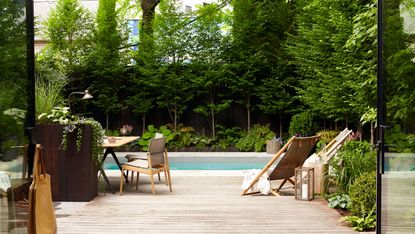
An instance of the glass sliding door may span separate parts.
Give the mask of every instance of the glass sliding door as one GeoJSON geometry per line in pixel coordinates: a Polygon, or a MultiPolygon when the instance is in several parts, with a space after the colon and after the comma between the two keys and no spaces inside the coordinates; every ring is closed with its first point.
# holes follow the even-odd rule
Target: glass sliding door
{"type": "Polygon", "coordinates": [[[382,15],[382,35],[383,42],[381,62],[383,66],[383,86],[381,92],[383,91],[379,101],[383,104],[378,116],[380,136],[383,144],[380,163],[381,181],[381,210],[380,229],[381,233],[415,233],[415,0],[383,0],[381,8],[382,15]]]}
{"type": "Polygon", "coordinates": [[[27,207],[27,193],[30,182],[27,178],[26,168],[28,168],[26,163],[29,138],[27,128],[34,124],[28,124],[27,119],[33,115],[34,104],[29,102],[28,94],[33,95],[32,77],[28,77],[28,68],[33,69],[33,62],[28,67],[28,44],[27,21],[26,2],[23,0],[0,0],[0,233],[26,233],[27,207]]]}

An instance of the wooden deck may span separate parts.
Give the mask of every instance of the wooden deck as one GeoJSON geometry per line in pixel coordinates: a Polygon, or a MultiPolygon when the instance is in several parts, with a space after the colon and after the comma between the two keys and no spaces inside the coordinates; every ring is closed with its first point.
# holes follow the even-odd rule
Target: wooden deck
{"type": "MultiPolygon", "coordinates": [[[[141,176],[138,192],[128,186],[122,196],[109,194],[101,195],[88,203],[72,203],[68,202],[57,204],[56,209],[58,225],[58,233],[356,233],[351,229],[338,222],[340,215],[333,209],[328,208],[325,202],[318,199],[311,202],[296,201],[292,196],[240,196],[241,177],[229,176],[177,176],[173,175],[173,193],[168,193],[168,187],[163,183],[159,182],[156,186],[157,195],[151,195],[149,181],[147,176],[141,176]]],[[[112,178],[113,185],[117,188],[119,178],[112,178]]]]}

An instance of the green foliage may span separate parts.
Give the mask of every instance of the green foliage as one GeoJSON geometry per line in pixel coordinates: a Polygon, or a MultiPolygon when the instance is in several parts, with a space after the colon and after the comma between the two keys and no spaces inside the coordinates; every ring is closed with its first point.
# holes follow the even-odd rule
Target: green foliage
{"type": "Polygon", "coordinates": [[[414,152],[415,148],[415,142],[410,139],[414,139],[412,134],[406,134],[403,130],[400,125],[394,125],[391,129],[387,129],[385,133],[385,137],[386,143],[388,146],[388,150],[391,152],[406,153],[410,152],[414,152]]]}
{"type": "Polygon", "coordinates": [[[71,114],[69,108],[70,107],[64,107],[58,106],[53,108],[52,109],[49,115],[49,113],[43,113],[38,116],[38,121],[41,122],[46,122],[64,124],[68,124],[76,117],[72,115],[71,114]]]}
{"type": "Polygon", "coordinates": [[[215,146],[222,150],[226,150],[228,148],[237,144],[241,137],[245,134],[243,130],[242,129],[238,127],[226,128],[225,127],[221,125],[217,125],[216,128],[218,129],[217,132],[217,138],[214,143],[215,146]]]}
{"type": "Polygon", "coordinates": [[[317,150],[315,151],[319,152],[322,149],[337,136],[339,132],[338,131],[330,130],[324,130],[317,132],[317,136],[318,134],[320,137],[320,138],[316,145],[317,146],[317,150]]]}
{"type": "Polygon", "coordinates": [[[349,195],[345,194],[340,194],[342,195],[337,195],[332,197],[328,199],[329,203],[328,202],[328,207],[333,208],[349,209],[351,200],[350,199],[349,195]]]}
{"type": "Polygon", "coordinates": [[[309,112],[303,112],[293,116],[290,123],[289,132],[290,136],[298,135],[303,136],[310,136],[315,135],[318,129],[318,124],[316,123],[314,115],[309,112]]]}
{"type": "Polygon", "coordinates": [[[283,112],[289,112],[294,99],[294,89],[290,86],[293,80],[291,76],[292,70],[288,63],[289,59],[284,52],[282,46],[285,41],[287,33],[292,29],[293,11],[291,4],[286,1],[281,1],[265,0],[261,1],[251,0],[232,0],[233,10],[232,40],[228,56],[230,60],[226,67],[229,75],[231,77],[230,88],[238,97],[235,102],[242,104],[246,110],[248,131],[250,124],[250,112],[257,107],[253,103],[254,97],[259,97],[261,101],[258,106],[262,110],[266,113],[277,114],[283,112]]]}
{"type": "Polygon", "coordinates": [[[341,219],[344,220],[350,223],[350,224],[354,230],[359,232],[368,231],[372,231],[375,229],[376,225],[376,216],[373,212],[373,209],[372,212],[366,216],[362,217],[356,216],[346,216],[341,219]]]}
{"type": "Polygon", "coordinates": [[[356,120],[370,107],[374,107],[376,102],[376,8],[373,0],[340,0],[336,1],[328,0],[315,1],[301,0],[297,1],[296,18],[297,32],[291,35],[287,44],[287,52],[295,59],[294,63],[300,75],[299,79],[300,85],[296,87],[300,95],[300,99],[312,109],[314,113],[336,120],[356,120]]]}
{"type": "Polygon", "coordinates": [[[83,131],[81,127],[84,125],[90,125],[92,129],[91,150],[91,157],[97,167],[99,167],[102,163],[102,157],[104,148],[102,147],[105,135],[105,131],[104,130],[99,122],[91,118],[83,118],[75,117],[72,121],[68,122],[63,131],[62,140],[60,147],[60,149],[65,150],[67,149],[67,137],[69,133],[77,129],[76,147],[79,153],[81,146],[83,134],[84,136],[83,131]]]}
{"type": "Polygon", "coordinates": [[[371,145],[367,142],[353,141],[349,141],[344,145],[336,156],[329,161],[329,165],[331,169],[327,179],[333,182],[337,189],[337,193],[349,193],[349,188],[359,176],[367,172],[372,172],[376,170],[376,151],[372,150],[371,145]]]}
{"type": "Polygon", "coordinates": [[[250,131],[244,134],[235,145],[238,150],[243,151],[251,151],[260,152],[265,150],[266,141],[272,139],[275,135],[276,134],[269,129],[269,125],[266,125],[262,126],[257,124],[252,127],[250,131]]]}
{"type": "Polygon", "coordinates": [[[68,82],[65,76],[60,72],[50,68],[38,62],[39,67],[37,70],[37,77],[35,83],[35,93],[36,115],[38,120],[42,121],[41,114],[45,115],[51,114],[53,109],[58,107],[64,104],[64,99],[63,95],[64,89],[68,82]]]}
{"type": "Polygon", "coordinates": [[[105,132],[105,136],[120,136],[120,134],[118,130],[106,130],[105,132]]]}
{"type": "Polygon", "coordinates": [[[197,21],[193,22],[191,29],[193,33],[190,39],[190,47],[194,49],[190,53],[192,63],[191,70],[196,76],[194,80],[197,93],[198,102],[194,112],[204,115],[208,119],[212,134],[211,135],[214,140],[216,137],[216,131],[215,127],[218,123],[217,115],[228,108],[233,101],[229,96],[230,92],[228,86],[230,77],[226,75],[226,71],[222,63],[222,60],[226,46],[227,37],[221,29],[221,25],[225,24],[226,14],[222,11],[217,9],[218,5],[212,3],[199,8],[195,16],[201,16],[197,21]]]}
{"type": "Polygon", "coordinates": [[[166,144],[168,145],[170,141],[174,139],[175,135],[175,133],[169,129],[164,125],[162,126],[158,129],[153,125],[149,125],[148,127],[148,131],[147,131],[142,135],[138,141],[138,143],[142,148],[143,151],[147,151],[150,140],[154,138],[156,134],[157,133],[161,133],[166,139],[166,144]]]}
{"type": "Polygon", "coordinates": [[[350,210],[353,214],[360,217],[364,217],[369,215],[372,211],[376,204],[376,171],[371,172],[363,173],[350,185],[349,192],[350,197],[351,201],[350,210]]]}
{"type": "Polygon", "coordinates": [[[44,27],[43,34],[44,38],[48,40],[46,51],[43,55],[42,59],[44,59],[55,65],[55,67],[61,68],[64,72],[69,74],[74,68],[74,66],[79,66],[85,61],[92,48],[92,36],[93,22],[91,13],[83,7],[78,0],[58,0],[56,7],[52,8],[47,19],[43,23],[44,27]]]}

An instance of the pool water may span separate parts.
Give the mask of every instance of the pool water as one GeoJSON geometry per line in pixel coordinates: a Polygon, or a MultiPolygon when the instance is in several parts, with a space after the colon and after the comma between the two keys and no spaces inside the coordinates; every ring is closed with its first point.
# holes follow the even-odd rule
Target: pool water
{"type": "MultiPolygon", "coordinates": [[[[190,157],[188,158],[170,158],[170,162],[169,162],[171,170],[233,170],[256,169],[262,169],[270,159],[266,157],[255,158],[257,157],[250,158],[246,157],[228,157],[202,158],[190,157]]],[[[104,166],[105,169],[113,170],[118,169],[117,165],[114,163],[106,162],[104,166]]]]}

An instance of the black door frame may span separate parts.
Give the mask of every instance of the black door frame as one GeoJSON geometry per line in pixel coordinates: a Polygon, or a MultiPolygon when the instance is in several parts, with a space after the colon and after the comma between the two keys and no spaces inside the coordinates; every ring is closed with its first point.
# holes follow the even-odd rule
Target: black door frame
{"type": "Polygon", "coordinates": [[[381,233],[381,226],[382,192],[382,176],[384,168],[383,164],[384,160],[384,132],[386,116],[385,111],[384,86],[384,77],[383,54],[383,0],[378,0],[377,19],[377,85],[377,121],[378,125],[377,130],[377,154],[376,191],[376,233],[379,234],[381,233]]]}

